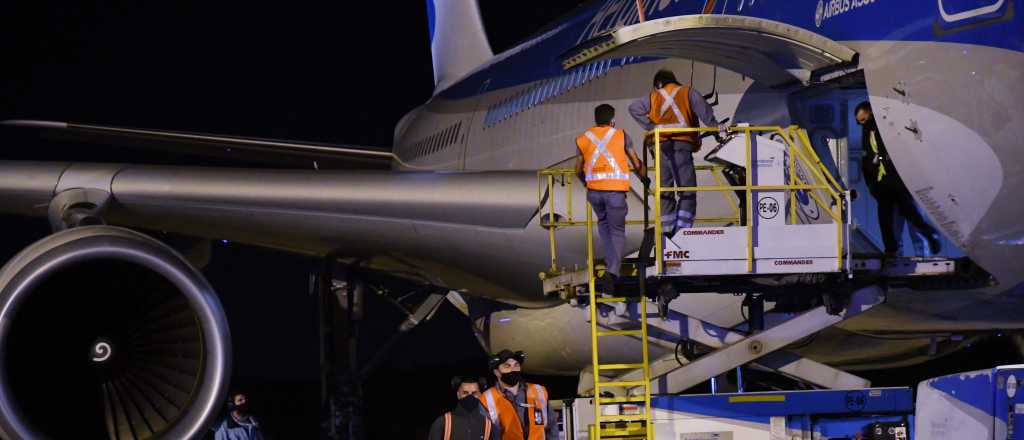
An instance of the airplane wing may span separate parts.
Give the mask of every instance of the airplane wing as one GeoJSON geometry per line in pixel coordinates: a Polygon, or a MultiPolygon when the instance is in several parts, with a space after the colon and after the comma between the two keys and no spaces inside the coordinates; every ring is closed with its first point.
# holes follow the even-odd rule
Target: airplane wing
{"type": "MultiPolygon", "coordinates": [[[[255,245],[309,255],[348,258],[372,269],[397,273],[410,272],[432,284],[521,304],[552,304],[552,299],[544,297],[537,276],[550,262],[548,235],[538,224],[540,206],[536,171],[480,172],[421,172],[366,170],[258,169],[116,164],[0,161],[0,214],[16,214],[61,220],[60,210],[75,204],[75,194],[80,192],[83,203],[103,207],[102,218],[109,224],[255,245]]],[[[560,237],[558,242],[566,249],[585,249],[583,243],[560,237]]],[[[583,255],[574,255],[582,263],[583,255]]]]}
{"type": "Polygon", "coordinates": [[[116,145],[131,148],[145,149],[254,162],[322,169],[329,168],[357,168],[388,169],[393,161],[401,161],[388,149],[353,145],[303,142],[151,129],[144,129],[69,122],[21,119],[0,121],[1,126],[38,131],[44,138],[91,143],[101,145],[116,145]]]}

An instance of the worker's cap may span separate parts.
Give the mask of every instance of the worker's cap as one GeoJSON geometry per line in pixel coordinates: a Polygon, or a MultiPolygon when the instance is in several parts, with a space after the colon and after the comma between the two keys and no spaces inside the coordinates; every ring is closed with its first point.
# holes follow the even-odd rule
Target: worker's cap
{"type": "Polygon", "coordinates": [[[509,359],[514,359],[521,364],[525,361],[525,353],[521,351],[512,352],[511,350],[505,349],[492,356],[489,360],[489,368],[492,370],[497,368],[501,364],[505,362],[509,359]]]}

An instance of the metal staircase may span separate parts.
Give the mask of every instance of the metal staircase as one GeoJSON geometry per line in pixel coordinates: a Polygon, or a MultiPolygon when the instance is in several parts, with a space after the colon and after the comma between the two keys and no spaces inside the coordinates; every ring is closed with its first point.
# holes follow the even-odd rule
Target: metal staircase
{"type": "MultiPolygon", "coordinates": [[[[589,277],[588,281],[593,380],[595,419],[596,423],[590,431],[592,439],[650,440],[654,438],[651,421],[650,388],[650,366],[649,361],[646,302],[642,287],[635,297],[621,296],[598,296],[595,283],[596,271],[594,265],[593,214],[588,205],[586,225],[589,277]],[[597,311],[597,304],[622,303],[639,302],[640,316],[638,329],[605,330],[598,326],[597,311]],[[610,364],[602,363],[599,351],[599,339],[609,336],[637,336],[642,359],[640,363],[622,363],[610,364]],[[602,408],[609,405],[614,405],[620,408],[623,403],[634,403],[639,410],[636,414],[621,414],[607,415],[603,414],[602,408]],[[606,381],[602,379],[601,372],[632,370],[637,372],[637,379],[606,381]],[[603,397],[601,391],[611,387],[626,387],[639,391],[623,397],[603,397]]],[[[644,277],[640,276],[642,286],[644,277]]]]}

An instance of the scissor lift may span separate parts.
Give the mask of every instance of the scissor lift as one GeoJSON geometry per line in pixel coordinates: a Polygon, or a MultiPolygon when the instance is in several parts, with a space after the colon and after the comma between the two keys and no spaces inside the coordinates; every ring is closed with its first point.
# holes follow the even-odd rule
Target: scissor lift
{"type": "MultiPolygon", "coordinates": [[[[728,139],[706,157],[714,165],[701,167],[701,171],[711,171],[717,185],[692,187],[661,187],[660,134],[668,132],[712,132],[718,129],[657,129],[653,134],[655,187],[644,189],[644,221],[633,220],[626,223],[650,228],[649,197],[659,201],[663,192],[712,191],[741,194],[746,197],[733,204],[733,217],[712,219],[725,225],[684,229],[668,240],[648,240],[648,247],[632,258],[635,279],[618,289],[615,297],[598,294],[595,284],[593,217],[588,204],[586,222],[572,219],[570,186],[568,216],[555,216],[555,179],[572,174],[570,169],[543,170],[539,175],[547,188],[547,199],[539,195],[552,208],[542,224],[549,229],[552,257],[548,280],[586,281],[586,300],[591,329],[594,415],[590,438],[653,439],[650,397],[654,384],[648,348],[647,282],[677,278],[752,276],[801,273],[840,272],[849,268],[849,255],[843,253],[848,231],[843,190],[810,148],[806,133],[794,126],[786,128],[737,126],[728,139]],[[585,225],[588,268],[583,271],[558,273],[555,232],[558,227],[585,225]],[[607,336],[631,336],[640,344],[638,363],[603,364],[598,341],[607,336]],[[812,199],[827,216],[818,221],[797,215],[797,197],[812,199]],[[631,317],[612,323],[597,313],[598,306],[632,310],[631,317]],[[635,412],[606,414],[601,408],[616,407],[629,403],[635,412]],[[601,391],[619,390],[619,397],[603,397],[601,391]],[[774,140],[754,133],[775,134],[774,140]],[[648,256],[653,241],[653,259],[648,256]]],[[[656,360],[654,375],[677,392],[740,365],[753,362],[797,340],[865,310],[880,302],[880,292],[862,293],[872,298],[850,307],[845,315],[829,314],[825,307],[811,309],[786,322],[748,336],[729,331],[725,340],[699,342],[719,349],[715,352],[681,369],[662,359],[656,360]]],[[[789,375],[808,378],[836,377],[855,384],[864,383],[857,378],[798,356],[785,362],[769,357],[763,364],[789,375]]],[[[708,324],[678,313],[664,318],[698,325],[708,324]]],[[[655,223],[652,236],[662,237],[660,221],[655,223]]],[[[655,204],[653,218],[661,218],[660,205],[655,204]]],[[[811,379],[813,383],[830,382],[826,379],[811,379]]]]}

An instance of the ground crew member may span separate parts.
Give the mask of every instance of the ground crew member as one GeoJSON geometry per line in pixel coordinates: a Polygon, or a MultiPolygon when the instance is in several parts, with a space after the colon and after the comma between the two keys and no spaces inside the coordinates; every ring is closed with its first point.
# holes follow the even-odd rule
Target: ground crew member
{"type": "Polygon", "coordinates": [[[501,440],[499,428],[490,419],[487,413],[480,404],[481,391],[484,387],[484,379],[457,376],[452,379],[451,385],[456,394],[458,402],[454,409],[437,418],[431,427],[429,433],[428,440],[501,440]]]}
{"type": "Polygon", "coordinates": [[[227,406],[229,414],[225,418],[217,427],[215,431],[215,440],[263,440],[261,428],[255,417],[249,413],[247,396],[241,392],[230,392],[227,406]]]}
{"type": "MultiPolygon", "coordinates": [[[[695,88],[682,86],[671,71],[663,69],[656,73],[653,80],[653,90],[648,97],[638,99],[629,106],[630,115],[647,131],[657,128],[700,128],[699,121],[710,127],[718,127],[723,133],[727,127],[718,123],[711,108],[695,88]]],[[[661,135],[660,152],[663,169],[660,177],[662,186],[692,187],[698,185],[692,155],[700,149],[701,142],[699,132],[665,134],[661,135]]],[[[696,192],[679,192],[677,203],[675,192],[666,192],[661,195],[661,221],[664,235],[671,239],[679,229],[692,227],[696,212],[696,192]]]]}
{"type": "Polygon", "coordinates": [[[521,351],[515,352],[504,349],[489,360],[491,370],[498,379],[496,386],[486,390],[481,400],[492,421],[499,426],[502,432],[501,440],[558,440],[557,420],[548,403],[549,399],[546,388],[541,385],[524,382],[521,378],[521,366],[526,355],[521,351]]]}
{"type": "Polygon", "coordinates": [[[899,253],[899,244],[894,229],[894,215],[896,210],[927,239],[931,255],[937,254],[942,248],[938,233],[924,219],[915,206],[914,201],[891,161],[877,127],[869,102],[859,103],[855,110],[855,116],[858,124],[862,125],[862,146],[867,155],[861,164],[863,174],[870,193],[876,199],[878,206],[878,219],[886,255],[896,257],[899,253]]]}
{"type": "Polygon", "coordinates": [[[610,294],[614,293],[614,284],[619,274],[625,245],[625,222],[628,209],[626,199],[627,192],[630,188],[629,164],[641,180],[647,180],[646,171],[633,149],[630,137],[622,130],[615,128],[615,108],[608,104],[601,104],[594,109],[596,127],[590,128],[576,139],[577,152],[576,173],[584,182],[587,188],[587,199],[593,208],[598,221],[599,232],[604,249],[606,271],[603,278],[604,292],[610,294]]]}

